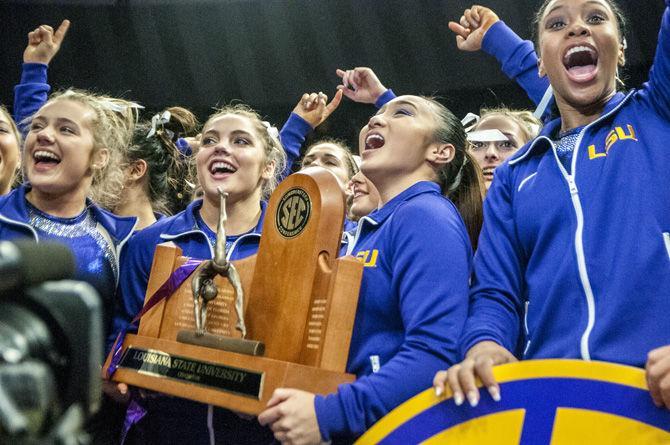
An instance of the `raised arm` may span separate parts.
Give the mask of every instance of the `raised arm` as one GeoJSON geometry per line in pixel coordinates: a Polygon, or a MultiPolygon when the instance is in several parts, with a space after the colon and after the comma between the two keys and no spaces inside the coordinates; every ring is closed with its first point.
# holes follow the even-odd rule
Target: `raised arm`
{"type": "Polygon", "coordinates": [[[396,97],[392,90],[388,89],[384,86],[371,68],[365,67],[358,67],[348,70],[337,69],[336,73],[342,80],[342,84],[337,87],[348,98],[356,102],[374,104],[377,108],[381,108],[385,103],[396,97]]]}
{"type": "Polygon", "coordinates": [[[656,52],[652,68],[651,67],[648,83],[644,86],[648,92],[654,107],[666,120],[670,120],[670,0],[665,0],[666,6],[662,19],[656,52]]]}
{"type": "Polygon", "coordinates": [[[282,175],[282,179],[290,174],[294,164],[300,157],[300,149],[305,140],[307,135],[326,120],[338,107],[342,98],[342,92],[338,90],[330,103],[328,102],[328,98],[323,92],[315,93],[305,93],[298,102],[280,132],[280,140],[286,152],[287,158],[287,165],[285,170],[282,175]]]}
{"type": "Polygon", "coordinates": [[[64,20],[55,32],[51,26],[45,25],[40,26],[28,34],[28,43],[24,51],[22,73],[20,83],[15,86],[14,117],[23,134],[27,131],[25,119],[33,115],[47,100],[48,94],[51,88],[47,81],[47,73],[48,65],[58,52],[70,26],[70,20],[64,20]]]}
{"type": "Polygon", "coordinates": [[[505,75],[519,84],[524,90],[533,103],[537,105],[541,102],[549,86],[548,78],[539,76],[537,63],[538,59],[532,42],[523,40],[500,19],[492,9],[476,5],[465,10],[459,22],[450,22],[449,27],[456,35],[456,44],[460,50],[470,52],[483,50],[497,59],[505,75]]]}

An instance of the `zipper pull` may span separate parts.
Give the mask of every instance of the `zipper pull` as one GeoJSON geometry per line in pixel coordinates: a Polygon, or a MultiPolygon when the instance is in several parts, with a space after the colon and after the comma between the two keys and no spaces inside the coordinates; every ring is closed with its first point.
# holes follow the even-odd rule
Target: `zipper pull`
{"type": "Polygon", "coordinates": [[[578,190],[573,176],[568,174],[567,179],[571,195],[576,195],[578,194],[578,190]]]}

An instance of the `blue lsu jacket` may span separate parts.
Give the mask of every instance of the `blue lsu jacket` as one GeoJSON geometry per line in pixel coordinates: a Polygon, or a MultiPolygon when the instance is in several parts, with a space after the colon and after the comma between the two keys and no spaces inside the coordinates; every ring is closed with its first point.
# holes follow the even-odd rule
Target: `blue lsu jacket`
{"type": "Polygon", "coordinates": [[[414,184],[377,210],[359,221],[355,242],[348,250],[365,264],[346,370],[359,378],[353,383],[339,386],[336,394],[315,397],[315,409],[323,440],[352,440],[398,405],[431,385],[434,374],[458,361],[458,340],[467,316],[468,283],[472,262],[472,249],[463,221],[453,203],[441,195],[438,184],[423,181],[414,184]]]}
{"type": "Polygon", "coordinates": [[[476,256],[469,317],[461,341],[461,353],[465,354],[475,343],[490,339],[513,351],[521,329],[524,310],[527,305],[525,324],[527,341],[524,358],[577,358],[609,361],[642,367],[650,350],[670,343],[670,187],[667,167],[670,163],[670,63],[670,8],[665,9],[654,64],[648,81],[641,90],[613,96],[600,117],[580,132],[569,172],[560,163],[550,138],[561,126],[560,120],[551,121],[536,140],[522,149],[505,164],[496,169],[496,177],[485,201],[484,223],[476,256]]]}

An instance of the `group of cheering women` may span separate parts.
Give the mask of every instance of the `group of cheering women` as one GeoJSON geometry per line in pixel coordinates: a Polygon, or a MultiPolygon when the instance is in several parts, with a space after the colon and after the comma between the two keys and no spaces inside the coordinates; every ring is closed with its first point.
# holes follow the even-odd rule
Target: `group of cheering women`
{"type": "Polygon", "coordinates": [[[396,97],[368,67],[336,71],[342,82],[331,102],[323,93],[304,93],[280,132],[247,105],[226,106],[209,116],[201,128],[190,111],[174,107],[138,123],[139,105],[126,100],[71,89],[48,96],[47,65],[58,51],[70,24],[66,21],[56,30],[44,25],[29,34],[21,80],[15,91],[14,120],[4,108],[0,116],[0,239],[57,240],[71,246],[77,261],[77,277],[93,284],[103,297],[110,342],[142,309],[155,245],[171,240],[191,258],[212,259],[219,209],[218,186],[228,192],[226,230],[229,259],[240,259],[257,253],[268,199],[275,185],[293,170],[307,135],[334,112],[343,97],[378,107],[359,133],[358,160],[341,140],[325,139],[307,147],[300,168],[325,167],[337,177],[349,201],[342,252],[360,258],[365,264],[347,368],[358,380],[324,396],[289,388],[276,389],[265,411],[255,419],[220,408],[106,382],[106,413],[90,423],[90,434],[113,443],[293,443],[350,442],[403,401],[433,385],[438,396],[450,388],[455,404],[475,406],[483,397],[503,398],[491,367],[521,359],[572,358],[609,361],[645,368],[652,399],[661,409],[670,408],[670,192],[668,181],[670,125],[670,0],[666,0],[654,63],[647,82],[638,90],[622,92],[618,72],[625,62],[625,18],[614,0],[545,0],[537,14],[535,45],[519,38],[489,8],[474,6],[449,25],[461,50],[483,50],[497,58],[506,74],[520,84],[534,103],[548,104],[539,121],[528,112],[501,109],[483,110],[480,118],[466,124],[433,98],[410,95],[396,97]],[[488,391],[481,396],[475,381],[479,378],[488,391]]]}

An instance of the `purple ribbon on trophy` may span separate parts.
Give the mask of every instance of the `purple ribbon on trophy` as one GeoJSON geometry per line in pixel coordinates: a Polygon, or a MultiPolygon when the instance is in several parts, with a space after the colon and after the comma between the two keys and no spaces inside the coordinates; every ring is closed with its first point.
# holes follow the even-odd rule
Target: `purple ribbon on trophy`
{"type": "Polygon", "coordinates": [[[202,260],[197,260],[189,258],[182,266],[178,267],[160,287],[149,299],[141,310],[129,324],[129,325],[120,331],[114,344],[113,349],[113,355],[108,368],[106,377],[110,380],[117,368],[122,356],[122,347],[127,331],[132,328],[136,328],[141,317],[154,307],[158,303],[169,298],[184,282],[195,270],[201,264],[202,260]]]}

